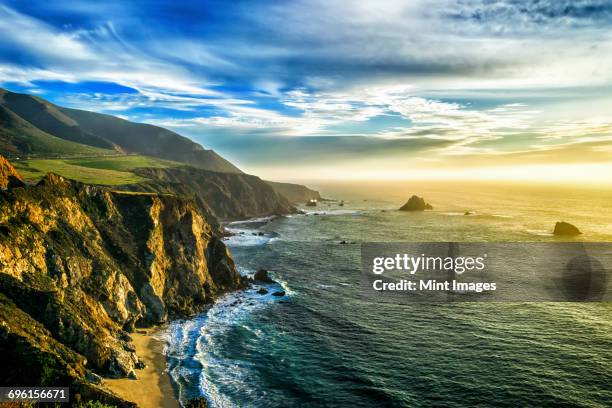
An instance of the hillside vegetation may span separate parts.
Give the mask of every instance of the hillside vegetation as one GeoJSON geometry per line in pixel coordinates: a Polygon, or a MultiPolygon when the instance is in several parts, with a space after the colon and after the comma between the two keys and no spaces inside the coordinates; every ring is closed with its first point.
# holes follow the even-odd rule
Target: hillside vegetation
{"type": "Polygon", "coordinates": [[[14,165],[26,181],[35,182],[39,180],[48,173],[52,172],[71,179],[90,184],[111,185],[119,185],[137,183],[147,180],[133,173],[135,169],[143,167],[155,168],[176,167],[182,164],[161,159],[137,155],[128,156],[98,157],[67,159],[39,159],[16,161],[14,165]]]}
{"type": "Polygon", "coordinates": [[[42,158],[55,158],[59,156],[126,154],[139,154],[169,160],[177,161],[208,170],[232,173],[242,173],[240,169],[211,150],[205,149],[199,144],[170,130],[148,124],[132,122],[124,119],[105,114],[61,107],[37,96],[15,93],[0,88],[0,153],[12,159],[22,156],[42,158]]]}

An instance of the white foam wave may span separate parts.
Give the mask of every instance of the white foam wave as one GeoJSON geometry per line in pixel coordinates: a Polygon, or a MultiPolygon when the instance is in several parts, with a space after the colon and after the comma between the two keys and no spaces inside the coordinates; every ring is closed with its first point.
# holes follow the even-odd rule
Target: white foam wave
{"type": "MultiPolygon", "coordinates": [[[[251,327],[247,322],[253,313],[279,301],[285,297],[271,295],[274,291],[284,290],[287,297],[294,293],[287,284],[272,273],[273,277],[279,283],[259,284],[248,290],[227,294],[222,297],[204,314],[190,320],[172,323],[167,333],[168,343],[164,354],[171,356],[173,360],[178,362],[168,371],[179,388],[185,379],[194,378],[194,372],[197,376],[199,391],[209,402],[211,406],[228,408],[237,406],[221,391],[220,387],[235,387],[247,392],[250,384],[249,376],[252,371],[246,362],[225,358],[223,352],[224,344],[221,343],[224,333],[237,326],[242,328],[257,340],[266,335],[261,330],[251,327]],[[257,286],[265,287],[269,290],[266,295],[257,294],[257,286]],[[189,362],[195,359],[202,367],[191,368],[189,362]]],[[[238,266],[239,272],[243,275],[252,275],[254,271],[238,266]]]]}

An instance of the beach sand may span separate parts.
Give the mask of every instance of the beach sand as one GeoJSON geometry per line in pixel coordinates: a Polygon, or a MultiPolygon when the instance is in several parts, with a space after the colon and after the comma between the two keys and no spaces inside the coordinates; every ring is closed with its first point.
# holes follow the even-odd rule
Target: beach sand
{"type": "Polygon", "coordinates": [[[180,408],[169,374],[166,371],[166,360],[163,354],[164,342],[155,337],[155,329],[146,331],[139,330],[131,335],[137,356],[146,363],[146,368],[136,371],[137,379],[104,379],[104,386],[125,399],[137,403],[140,408],[180,408]]]}

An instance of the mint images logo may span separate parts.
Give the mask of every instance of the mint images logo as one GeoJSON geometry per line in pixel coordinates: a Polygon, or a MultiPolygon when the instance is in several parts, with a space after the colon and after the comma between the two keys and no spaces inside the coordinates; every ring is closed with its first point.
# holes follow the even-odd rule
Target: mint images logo
{"type": "Polygon", "coordinates": [[[612,301],[611,281],[608,277],[612,266],[612,243],[579,243],[550,242],[546,243],[363,243],[361,247],[363,294],[381,301],[402,302],[486,301],[536,302],[580,301],[599,302],[612,301]]]}

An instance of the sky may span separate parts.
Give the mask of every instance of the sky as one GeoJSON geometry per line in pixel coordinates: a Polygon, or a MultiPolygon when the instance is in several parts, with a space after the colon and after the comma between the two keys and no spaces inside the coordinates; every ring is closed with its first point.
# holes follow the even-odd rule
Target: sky
{"type": "Polygon", "coordinates": [[[219,152],[247,172],[278,180],[345,179],[463,178],[606,181],[612,173],[612,0],[433,0],[392,1],[388,0],[237,1],[0,1],[0,85],[10,90],[36,94],[60,105],[106,113],[166,127],[219,152]]]}

